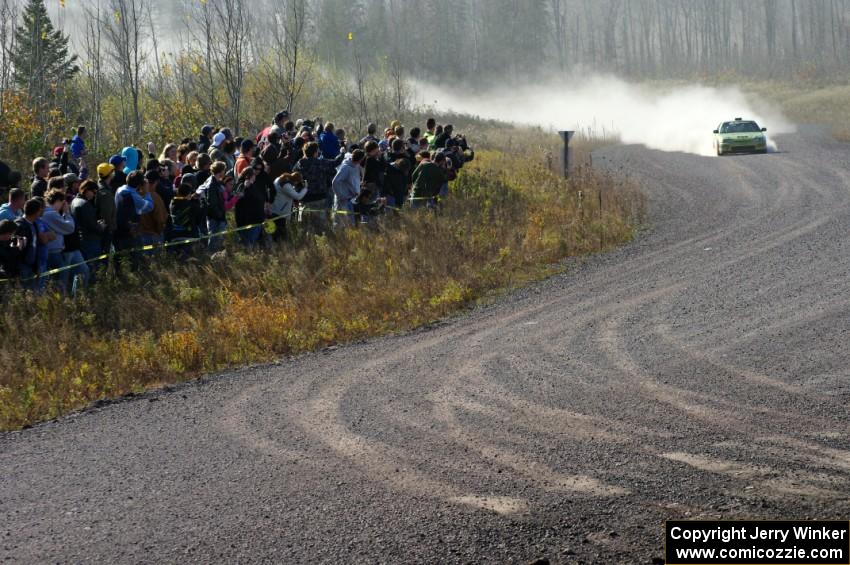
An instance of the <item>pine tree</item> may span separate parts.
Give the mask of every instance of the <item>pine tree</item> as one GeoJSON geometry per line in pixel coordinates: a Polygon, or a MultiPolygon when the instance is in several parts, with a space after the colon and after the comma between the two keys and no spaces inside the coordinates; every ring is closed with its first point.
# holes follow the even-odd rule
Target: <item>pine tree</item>
{"type": "Polygon", "coordinates": [[[77,56],[69,53],[69,37],[54,29],[43,0],[29,0],[23,13],[21,23],[15,32],[15,50],[11,56],[15,83],[21,88],[26,90],[32,98],[42,100],[52,86],[71,78],[80,70],[77,64],[77,56]]]}

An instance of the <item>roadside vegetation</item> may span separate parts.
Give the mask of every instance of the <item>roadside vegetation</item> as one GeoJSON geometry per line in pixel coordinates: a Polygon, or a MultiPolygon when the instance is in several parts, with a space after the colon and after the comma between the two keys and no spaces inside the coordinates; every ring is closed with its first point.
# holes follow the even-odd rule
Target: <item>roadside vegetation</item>
{"type": "Polygon", "coordinates": [[[767,100],[777,104],[788,118],[795,123],[821,124],[828,127],[837,140],[850,143],[850,84],[826,84],[807,82],[772,82],[764,83],[745,84],[747,90],[767,100]]]}
{"type": "Polygon", "coordinates": [[[421,211],[385,218],[375,226],[339,231],[319,237],[296,231],[293,243],[253,254],[232,242],[226,261],[197,260],[179,265],[164,258],[154,260],[149,273],[120,284],[106,281],[73,299],[50,293],[40,296],[16,292],[6,296],[0,327],[4,338],[0,343],[0,428],[8,430],[56,416],[95,401],[183,380],[208,372],[318,349],[331,344],[410,329],[453,313],[474,302],[562,269],[561,259],[605,250],[629,241],[645,210],[641,194],[629,184],[583,167],[568,182],[551,172],[539,154],[528,151],[483,150],[461,173],[446,204],[437,214],[421,211]]]}

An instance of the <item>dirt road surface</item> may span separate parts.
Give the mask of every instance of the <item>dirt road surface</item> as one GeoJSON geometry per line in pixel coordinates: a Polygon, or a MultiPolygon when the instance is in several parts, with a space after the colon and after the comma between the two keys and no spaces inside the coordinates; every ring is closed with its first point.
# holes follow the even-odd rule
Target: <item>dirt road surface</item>
{"type": "Polygon", "coordinates": [[[651,228],[625,249],[586,260],[570,271],[430,329],[338,348],[262,367],[230,372],[0,436],[0,558],[12,562],[479,563],[527,562],[544,556],[554,563],[650,563],[661,556],[664,518],[850,518],[850,332],[850,147],[806,129],[779,140],[780,154],[711,158],[616,146],[597,155],[594,162],[637,176],[651,199],[651,228]]]}

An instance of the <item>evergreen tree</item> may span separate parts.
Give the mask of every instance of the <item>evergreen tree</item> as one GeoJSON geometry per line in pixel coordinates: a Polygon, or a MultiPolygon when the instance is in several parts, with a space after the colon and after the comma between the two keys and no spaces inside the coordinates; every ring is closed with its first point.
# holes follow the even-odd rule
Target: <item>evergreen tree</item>
{"type": "Polygon", "coordinates": [[[69,53],[68,38],[58,30],[54,29],[43,0],[29,0],[21,19],[21,23],[15,32],[15,49],[11,57],[15,83],[26,91],[35,99],[43,99],[51,87],[60,82],[70,79],[80,70],[77,64],[77,56],[69,53]]]}

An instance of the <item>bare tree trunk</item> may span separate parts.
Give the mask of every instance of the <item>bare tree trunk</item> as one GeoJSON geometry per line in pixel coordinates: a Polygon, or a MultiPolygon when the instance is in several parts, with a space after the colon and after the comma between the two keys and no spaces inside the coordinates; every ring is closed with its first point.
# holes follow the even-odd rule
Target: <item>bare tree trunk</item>
{"type": "Polygon", "coordinates": [[[133,138],[125,136],[127,142],[143,134],[140,102],[143,66],[146,59],[145,48],[142,36],[146,15],[142,0],[110,0],[108,5],[112,15],[106,15],[100,20],[114,61],[118,70],[125,93],[131,100],[133,138]]]}

